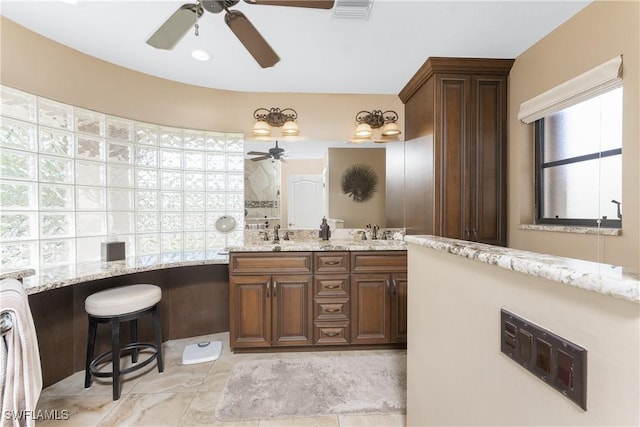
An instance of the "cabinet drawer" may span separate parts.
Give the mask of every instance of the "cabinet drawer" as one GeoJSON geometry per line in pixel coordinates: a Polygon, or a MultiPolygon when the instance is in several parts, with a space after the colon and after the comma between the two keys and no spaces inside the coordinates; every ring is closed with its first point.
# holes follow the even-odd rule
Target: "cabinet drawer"
{"type": "Polygon", "coordinates": [[[322,321],[347,320],[349,319],[349,298],[317,298],[314,305],[315,321],[322,321]]]}
{"type": "Polygon", "coordinates": [[[267,274],[271,273],[280,274],[308,274],[312,272],[312,260],[310,252],[270,253],[231,253],[229,261],[229,268],[230,274],[267,274]]]}
{"type": "Polygon", "coordinates": [[[349,324],[348,320],[343,322],[315,322],[315,345],[345,345],[349,344],[349,324]]]}
{"type": "Polygon", "coordinates": [[[381,272],[385,273],[398,272],[405,272],[407,269],[407,255],[406,251],[373,251],[371,252],[352,252],[351,257],[351,271],[354,273],[360,273],[381,272]]]}
{"type": "Polygon", "coordinates": [[[349,276],[345,274],[346,275],[324,275],[314,276],[314,293],[316,297],[349,297],[349,276]]]}
{"type": "Polygon", "coordinates": [[[349,252],[324,252],[316,253],[314,255],[314,273],[349,273],[349,252]]]}

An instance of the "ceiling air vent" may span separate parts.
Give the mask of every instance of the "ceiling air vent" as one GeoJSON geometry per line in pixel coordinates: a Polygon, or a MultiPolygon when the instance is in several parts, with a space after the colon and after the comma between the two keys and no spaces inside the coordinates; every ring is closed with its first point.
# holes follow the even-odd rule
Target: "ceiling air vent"
{"type": "Polygon", "coordinates": [[[334,17],[342,19],[354,19],[367,20],[372,6],[373,0],[336,0],[334,10],[334,17]]]}

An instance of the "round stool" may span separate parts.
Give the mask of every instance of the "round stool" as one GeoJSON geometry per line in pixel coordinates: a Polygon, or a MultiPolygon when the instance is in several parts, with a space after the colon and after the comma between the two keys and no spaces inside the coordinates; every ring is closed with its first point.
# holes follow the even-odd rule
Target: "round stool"
{"type": "Polygon", "coordinates": [[[162,346],[161,331],[158,304],[162,296],[161,290],[158,286],[149,284],[138,284],[107,289],[93,294],[85,299],[85,309],[88,314],[89,325],[85,374],[85,388],[90,388],[93,377],[113,377],[113,400],[118,400],[120,396],[120,376],[142,368],[157,359],[158,372],[163,372],[162,346]],[[98,323],[111,323],[111,350],[93,358],[97,327],[98,323]],[[153,320],[153,327],[155,335],[155,344],[137,341],[137,319],[151,313],[153,320]],[[120,347],[120,323],[130,321],[131,342],[124,346],[120,347]],[[134,366],[120,370],[120,355],[126,352],[131,352],[131,359],[134,366]],[[97,368],[103,361],[111,357],[113,367],[111,372],[100,372],[97,368]],[[141,363],[137,363],[139,349],[153,349],[153,354],[141,363]]]}

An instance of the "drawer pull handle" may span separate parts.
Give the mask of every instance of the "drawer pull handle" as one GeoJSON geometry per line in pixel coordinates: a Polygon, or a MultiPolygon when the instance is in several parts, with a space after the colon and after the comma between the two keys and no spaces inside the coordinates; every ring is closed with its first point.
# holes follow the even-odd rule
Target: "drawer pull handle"
{"type": "Polygon", "coordinates": [[[340,311],[340,309],[338,308],[325,308],[324,310],[325,312],[334,313],[340,311]]]}
{"type": "Polygon", "coordinates": [[[328,265],[339,265],[340,263],[340,261],[326,261],[325,264],[328,265]]]}
{"type": "Polygon", "coordinates": [[[336,289],[340,286],[338,285],[325,285],[325,288],[330,289],[336,289]]]}
{"type": "Polygon", "coordinates": [[[330,337],[334,337],[339,335],[339,332],[323,332],[324,335],[330,337]]]}

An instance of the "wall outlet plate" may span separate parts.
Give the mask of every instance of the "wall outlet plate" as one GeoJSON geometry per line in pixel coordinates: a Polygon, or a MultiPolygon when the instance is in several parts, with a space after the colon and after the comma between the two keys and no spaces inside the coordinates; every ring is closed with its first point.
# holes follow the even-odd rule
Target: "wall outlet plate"
{"type": "Polygon", "coordinates": [[[580,346],[508,311],[501,309],[501,351],[544,382],[553,387],[586,411],[587,357],[587,350],[580,346]]]}

